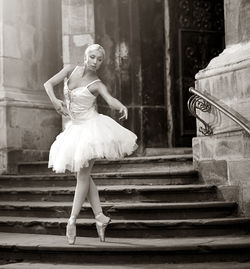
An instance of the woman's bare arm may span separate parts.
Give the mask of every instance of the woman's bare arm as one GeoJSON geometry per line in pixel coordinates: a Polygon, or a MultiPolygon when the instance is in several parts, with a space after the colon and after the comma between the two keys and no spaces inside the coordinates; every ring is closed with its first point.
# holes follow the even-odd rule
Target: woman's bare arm
{"type": "Polygon", "coordinates": [[[118,111],[123,114],[122,115],[119,119],[123,119],[123,118],[127,119],[128,115],[128,111],[126,107],[118,100],[112,96],[110,94],[108,91],[106,86],[102,83],[100,83],[98,88],[98,92],[104,99],[112,110],[113,109],[120,110],[118,111]]]}
{"type": "Polygon", "coordinates": [[[55,96],[53,87],[55,86],[64,80],[65,77],[67,77],[68,73],[73,70],[74,66],[70,65],[68,66],[66,66],[62,69],[56,74],[47,81],[44,83],[44,87],[49,97],[52,102],[53,103],[55,99],[58,99],[55,96]]]}
{"type": "Polygon", "coordinates": [[[74,66],[73,65],[69,65],[67,66],[66,66],[56,74],[47,81],[44,83],[44,87],[49,97],[55,108],[59,114],[67,115],[67,113],[65,109],[65,105],[62,100],[57,99],[54,93],[54,86],[55,86],[64,80],[64,79],[74,68],[74,66]]]}

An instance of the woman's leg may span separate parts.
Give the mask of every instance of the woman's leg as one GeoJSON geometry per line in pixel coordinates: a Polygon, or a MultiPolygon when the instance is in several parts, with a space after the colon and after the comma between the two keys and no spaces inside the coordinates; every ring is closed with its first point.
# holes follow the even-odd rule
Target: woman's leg
{"type": "Polygon", "coordinates": [[[89,192],[88,190],[87,198],[91,205],[94,215],[96,215],[100,213],[102,213],[102,209],[100,203],[99,193],[97,188],[91,176],[90,175],[89,182],[89,192]]]}
{"type": "Polygon", "coordinates": [[[110,219],[103,214],[100,214],[103,212],[100,204],[100,200],[98,190],[91,176],[90,175],[89,182],[89,191],[87,197],[87,198],[91,205],[93,212],[96,218],[98,215],[98,220],[101,222],[105,223],[109,221],[110,219]]]}
{"type": "Polygon", "coordinates": [[[91,176],[89,179],[89,190],[88,195],[87,197],[90,203],[94,214],[95,214],[96,226],[98,234],[99,237],[101,242],[104,242],[105,240],[105,231],[110,221],[111,221],[109,217],[105,216],[102,211],[102,209],[100,203],[99,195],[98,190],[91,176]]]}
{"type": "Polygon", "coordinates": [[[74,196],[72,209],[70,219],[74,219],[75,220],[78,216],[80,212],[83,202],[84,202],[89,191],[90,177],[91,170],[93,166],[94,162],[94,160],[90,160],[92,161],[89,161],[89,166],[87,167],[81,168],[81,169],[77,174],[77,180],[75,192],[74,196]]]}

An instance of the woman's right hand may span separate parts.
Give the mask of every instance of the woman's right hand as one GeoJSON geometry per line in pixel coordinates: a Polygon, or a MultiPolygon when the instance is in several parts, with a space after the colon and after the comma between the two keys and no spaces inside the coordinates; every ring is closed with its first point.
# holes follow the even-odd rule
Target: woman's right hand
{"type": "Polygon", "coordinates": [[[128,117],[128,111],[127,107],[126,107],[122,105],[120,109],[119,108],[119,112],[123,115],[118,119],[120,120],[125,118],[126,120],[128,117]]]}
{"type": "Polygon", "coordinates": [[[59,113],[61,115],[67,116],[69,115],[67,111],[67,108],[65,104],[62,100],[58,99],[57,99],[53,101],[53,104],[58,114],[59,113]]]}

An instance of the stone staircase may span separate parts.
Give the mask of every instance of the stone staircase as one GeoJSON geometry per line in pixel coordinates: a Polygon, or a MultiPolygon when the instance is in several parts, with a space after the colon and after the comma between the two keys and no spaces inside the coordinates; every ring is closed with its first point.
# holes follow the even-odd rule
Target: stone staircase
{"type": "Polygon", "coordinates": [[[105,268],[173,268],[250,268],[250,219],[238,216],[237,203],[223,200],[216,186],[206,185],[199,181],[198,176],[192,165],[192,154],[188,153],[179,154],[170,154],[159,156],[126,158],[119,161],[100,160],[95,163],[92,176],[98,186],[101,200],[105,213],[113,219],[106,232],[106,243],[100,243],[96,231],[93,216],[90,206],[86,201],[83,207],[77,222],[77,236],[76,244],[72,246],[68,245],[65,236],[65,231],[67,220],[70,214],[74,192],[75,179],[73,174],[53,174],[47,167],[47,162],[19,163],[19,175],[0,175],[0,253],[1,263],[0,268],[47,268],[105,268]]]}

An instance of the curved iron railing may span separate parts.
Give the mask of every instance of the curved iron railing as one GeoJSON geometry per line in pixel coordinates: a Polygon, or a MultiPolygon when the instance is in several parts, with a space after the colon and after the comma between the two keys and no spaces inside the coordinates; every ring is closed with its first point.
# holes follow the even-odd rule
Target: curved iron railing
{"type": "Polygon", "coordinates": [[[196,110],[197,109],[201,110],[203,112],[211,112],[211,106],[213,106],[226,115],[235,122],[239,125],[250,135],[250,123],[248,120],[238,113],[234,111],[226,105],[221,103],[213,97],[207,94],[202,93],[198,91],[192,87],[191,88],[190,86],[189,91],[194,94],[189,98],[188,103],[188,108],[191,114],[195,117],[200,121],[201,121],[204,126],[203,128],[202,125],[199,129],[200,132],[207,136],[213,134],[213,132],[212,127],[197,115],[196,110]]]}

